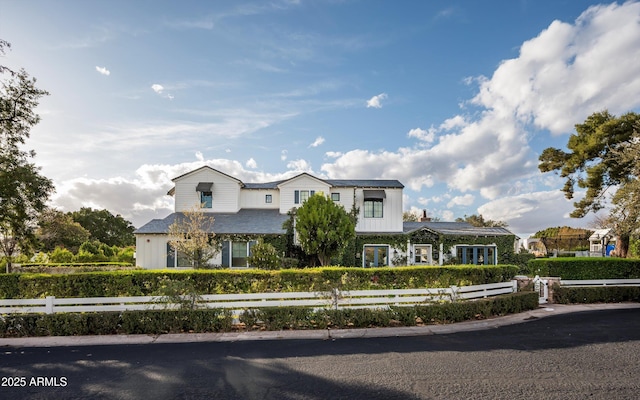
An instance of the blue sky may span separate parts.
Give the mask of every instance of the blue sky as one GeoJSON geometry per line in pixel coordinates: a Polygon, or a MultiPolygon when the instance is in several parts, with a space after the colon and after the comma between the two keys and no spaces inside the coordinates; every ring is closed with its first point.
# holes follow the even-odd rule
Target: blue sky
{"type": "Polygon", "coordinates": [[[506,221],[513,231],[524,236],[550,226],[586,226],[592,219],[568,219],[573,204],[562,197],[562,180],[553,174],[541,174],[536,167],[539,153],[548,146],[563,148],[575,125],[594,112],[606,109],[615,114],[640,110],[640,2],[600,3],[586,0],[480,1],[273,0],[269,1],[18,1],[0,0],[0,37],[13,45],[0,63],[15,68],[24,67],[50,94],[38,107],[43,120],[33,131],[27,147],[37,150],[36,162],[57,187],[51,204],[67,212],[86,206],[108,209],[131,220],[136,226],[170,213],[174,202],[166,193],[173,177],[205,164],[248,182],[274,181],[306,171],[322,178],[398,179],[405,185],[405,210],[427,210],[429,215],[444,220],[480,213],[486,218],[506,221]]]}

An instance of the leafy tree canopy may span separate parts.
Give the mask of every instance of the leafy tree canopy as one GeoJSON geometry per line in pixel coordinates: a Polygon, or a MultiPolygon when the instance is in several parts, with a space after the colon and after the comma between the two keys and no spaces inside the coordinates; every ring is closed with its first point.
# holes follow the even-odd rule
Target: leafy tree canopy
{"type": "Polygon", "coordinates": [[[90,233],[90,240],[97,240],[110,246],[127,247],[135,244],[135,237],[133,233],[135,229],[131,222],[127,221],[121,215],[114,215],[106,209],[100,210],[95,210],[91,208],[83,207],[80,210],[68,213],[74,221],[79,224],[90,233]]]}
{"type": "Polygon", "coordinates": [[[577,218],[583,217],[590,212],[597,212],[606,206],[609,199],[604,195],[610,191],[615,191],[611,200],[612,206],[609,219],[618,238],[616,242],[616,254],[622,257],[626,256],[630,237],[640,226],[640,221],[637,211],[640,200],[640,185],[638,181],[640,174],[640,115],[632,112],[617,117],[606,111],[594,113],[586,119],[584,123],[575,125],[576,133],[571,135],[567,143],[568,152],[553,147],[545,149],[540,156],[539,168],[541,172],[554,171],[566,180],[562,190],[568,199],[573,198],[576,186],[587,191],[582,199],[574,203],[574,209],[570,216],[577,218]]]}
{"type": "MultiPolygon", "coordinates": [[[[35,152],[21,149],[30,135],[30,131],[41,119],[35,111],[41,97],[47,95],[47,92],[36,87],[36,80],[32,78],[23,70],[17,72],[0,65],[0,76],[3,80],[0,84],[0,253],[9,259],[7,266],[7,272],[11,271],[11,258],[18,249],[25,251],[35,243],[34,230],[38,214],[46,207],[45,203],[54,189],[52,182],[40,174],[40,169],[30,160],[35,156],[35,152]]],[[[8,42],[0,39],[0,55],[4,54],[6,48],[10,47],[8,42]]]]}
{"type": "Polygon", "coordinates": [[[456,218],[455,222],[466,222],[476,227],[507,227],[508,225],[507,223],[502,221],[487,220],[486,221],[482,215],[475,215],[466,216],[465,214],[464,218],[456,218]]]}
{"type": "Polygon", "coordinates": [[[593,114],[586,119],[584,123],[575,125],[576,133],[570,136],[567,146],[568,152],[555,148],[547,148],[541,153],[539,168],[541,172],[558,171],[561,177],[566,178],[563,190],[568,200],[573,198],[576,186],[586,190],[585,198],[574,203],[575,208],[570,216],[578,218],[584,217],[590,211],[596,212],[604,207],[604,194],[609,189],[638,179],[638,165],[640,161],[638,153],[633,154],[631,150],[640,138],[640,115],[631,112],[618,117],[613,116],[607,110],[593,114]]]}
{"type": "Polygon", "coordinates": [[[65,248],[74,253],[76,253],[81,245],[90,238],[90,232],[74,221],[71,215],[62,212],[58,210],[49,208],[45,210],[39,215],[38,222],[37,238],[40,244],[40,249],[50,253],[57,247],[65,248]]]}
{"type": "Polygon", "coordinates": [[[328,265],[332,257],[338,253],[346,243],[355,238],[355,218],[342,207],[323,194],[318,193],[308,198],[302,206],[297,210],[295,227],[300,245],[304,252],[310,255],[317,255],[321,265],[328,265]]]}

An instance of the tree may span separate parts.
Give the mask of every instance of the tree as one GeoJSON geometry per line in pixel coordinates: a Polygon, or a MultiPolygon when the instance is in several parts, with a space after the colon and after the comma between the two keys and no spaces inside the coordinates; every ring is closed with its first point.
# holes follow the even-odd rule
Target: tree
{"type": "Polygon", "coordinates": [[[208,215],[198,206],[190,210],[177,214],[174,222],[169,226],[168,233],[170,238],[169,244],[177,253],[181,253],[189,262],[195,268],[206,268],[210,260],[217,254],[218,250],[215,241],[215,234],[213,231],[214,218],[208,215]]]}
{"type": "Polygon", "coordinates": [[[281,264],[281,259],[275,247],[269,243],[265,243],[263,239],[259,238],[256,244],[251,247],[251,254],[248,259],[249,265],[255,268],[273,270],[279,268],[281,264]]]}
{"type": "Polygon", "coordinates": [[[465,215],[464,218],[456,218],[455,222],[466,222],[476,227],[506,227],[509,225],[505,222],[501,221],[485,220],[483,216],[474,214],[470,216],[465,215]]]}
{"type": "Polygon", "coordinates": [[[67,214],[55,209],[48,208],[39,215],[38,222],[37,238],[40,244],[40,249],[49,252],[53,251],[57,247],[65,248],[76,254],[81,244],[90,239],[90,233],[78,223],[74,221],[71,215],[67,214]]]}
{"type": "Polygon", "coordinates": [[[72,219],[90,232],[90,240],[97,240],[110,246],[127,247],[135,244],[135,237],[133,233],[135,229],[131,222],[127,221],[121,215],[114,215],[106,209],[100,210],[95,210],[91,208],[84,207],[79,210],[69,213],[72,219]]]}
{"type": "Polygon", "coordinates": [[[626,213],[632,205],[638,203],[638,186],[640,156],[638,145],[640,138],[640,115],[631,112],[616,118],[607,111],[594,113],[586,119],[584,123],[575,125],[576,133],[571,135],[567,143],[568,152],[555,148],[547,148],[541,153],[539,168],[541,172],[558,171],[562,178],[566,178],[563,191],[568,199],[574,198],[575,187],[586,189],[584,197],[575,203],[571,217],[582,218],[590,212],[596,212],[604,208],[610,199],[614,205],[610,215],[620,223],[614,228],[617,238],[617,255],[626,258],[630,235],[638,228],[638,221],[626,213]],[[620,194],[615,193],[611,199],[605,194],[617,190],[620,194]]]}
{"type": "Polygon", "coordinates": [[[420,215],[412,211],[406,211],[404,212],[403,213],[403,222],[418,222],[420,218],[420,215]]]}
{"type": "Polygon", "coordinates": [[[531,237],[539,239],[545,245],[545,250],[550,251],[555,248],[558,251],[563,250],[572,251],[570,250],[589,249],[589,238],[593,232],[587,229],[564,226],[562,227],[551,227],[537,232],[531,237]]]}
{"type": "Polygon", "coordinates": [[[322,266],[328,265],[334,255],[338,254],[342,247],[355,237],[355,218],[341,206],[332,201],[329,197],[318,193],[308,198],[302,206],[297,210],[295,223],[295,227],[300,245],[304,252],[310,255],[316,255],[322,266]]]}
{"type": "MultiPolygon", "coordinates": [[[[34,245],[36,220],[37,216],[46,207],[45,203],[54,189],[52,182],[40,174],[40,168],[30,161],[35,157],[35,151],[26,151],[21,148],[29,137],[31,128],[40,121],[40,116],[34,112],[42,96],[49,95],[46,91],[37,88],[35,78],[31,78],[23,69],[17,72],[0,65],[0,74],[3,78],[0,88],[0,250],[7,259],[7,272],[11,272],[11,260],[18,248],[24,252],[34,245]]],[[[0,39],[0,55],[4,54],[4,49],[10,47],[8,42],[0,39]]]]}

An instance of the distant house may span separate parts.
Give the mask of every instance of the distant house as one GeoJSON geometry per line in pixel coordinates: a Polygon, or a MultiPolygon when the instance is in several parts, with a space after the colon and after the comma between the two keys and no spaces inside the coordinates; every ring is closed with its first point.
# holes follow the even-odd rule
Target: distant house
{"type": "Polygon", "coordinates": [[[477,228],[465,223],[423,221],[419,222],[403,222],[403,184],[396,180],[344,179],[323,179],[304,173],[285,180],[262,183],[247,183],[210,167],[205,166],[173,179],[174,187],[167,193],[175,197],[175,212],[163,219],[152,220],[135,231],[137,265],[147,269],[191,267],[169,246],[168,227],[186,211],[197,205],[214,217],[213,231],[221,242],[221,251],[211,263],[222,267],[247,268],[251,248],[258,238],[277,238],[287,234],[283,225],[290,217],[288,213],[301,205],[312,195],[323,193],[349,211],[355,205],[359,210],[356,232],[355,248],[341,260],[341,264],[366,267],[423,264],[429,265],[455,261],[467,264],[496,264],[504,253],[514,253],[515,236],[505,228],[477,228]]]}
{"type": "Polygon", "coordinates": [[[590,245],[589,248],[589,256],[594,257],[599,257],[610,256],[612,251],[615,249],[615,235],[610,231],[612,230],[607,228],[605,229],[596,229],[593,233],[589,238],[590,245]]]}

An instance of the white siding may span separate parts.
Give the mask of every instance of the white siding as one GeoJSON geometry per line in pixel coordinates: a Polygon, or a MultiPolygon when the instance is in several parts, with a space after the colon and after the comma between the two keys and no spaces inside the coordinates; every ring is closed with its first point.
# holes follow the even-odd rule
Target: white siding
{"type": "Polygon", "coordinates": [[[277,189],[266,190],[262,189],[243,189],[240,194],[240,208],[245,209],[278,209],[280,202],[280,195],[277,189]],[[266,195],[271,195],[272,199],[272,203],[266,203],[266,195]]]}
{"type": "Polygon", "coordinates": [[[356,232],[403,232],[402,210],[403,208],[402,189],[392,189],[388,188],[384,189],[387,197],[383,200],[383,218],[364,218],[364,198],[363,189],[359,188],[356,191],[356,203],[360,210],[356,232]]]}
{"type": "Polygon", "coordinates": [[[136,265],[146,269],[162,269],[166,268],[166,262],[167,253],[166,248],[168,239],[168,235],[156,234],[136,234],[136,265]]]}
{"type": "Polygon", "coordinates": [[[336,188],[331,188],[331,193],[340,193],[340,201],[336,203],[342,205],[347,212],[350,212],[354,201],[354,193],[355,189],[351,187],[352,188],[336,188]]]}
{"type": "Polygon", "coordinates": [[[202,169],[182,177],[175,181],[175,211],[179,212],[192,209],[196,205],[200,204],[200,198],[196,188],[199,182],[214,182],[212,191],[213,200],[211,209],[204,209],[205,211],[218,212],[227,212],[236,213],[240,208],[240,186],[239,182],[225,175],[221,174],[209,169],[202,169]]]}
{"type": "Polygon", "coordinates": [[[297,178],[295,178],[280,185],[280,213],[285,214],[294,207],[300,207],[302,204],[294,204],[294,194],[295,190],[304,190],[315,191],[316,194],[322,192],[327,196],[330,192],[330,186],[322,181],[313,178],[309,176],[304,175],[297,178]]]}

